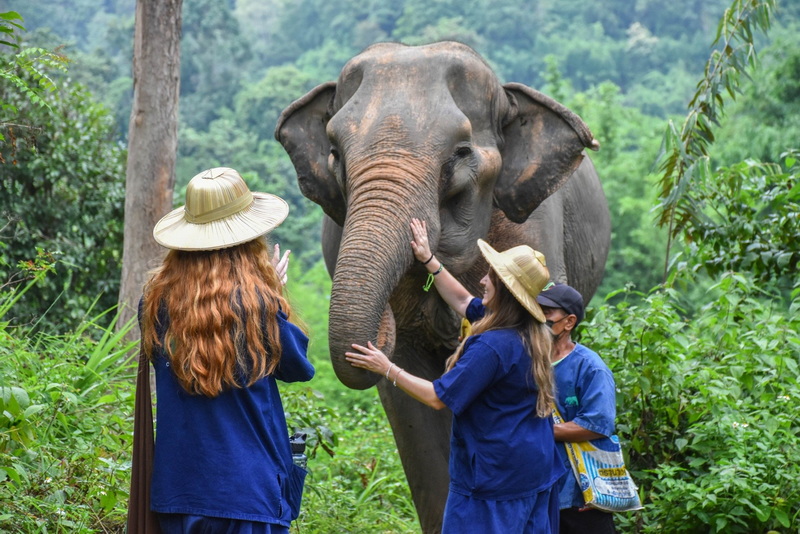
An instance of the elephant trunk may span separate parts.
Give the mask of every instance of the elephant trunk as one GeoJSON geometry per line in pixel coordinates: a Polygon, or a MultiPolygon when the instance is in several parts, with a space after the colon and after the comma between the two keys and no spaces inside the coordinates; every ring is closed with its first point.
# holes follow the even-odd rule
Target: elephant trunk
{"type": "MultiPolygon", "coordinates": [[[[422,180],[420,174],[400,171],[393,167],[371,166],[368,170],[350,181],[361,185],[352,189],[333,280],[329,318],[329,343],[331,359],[336,375],[343,384],[352,389],[367,389],[380,379],[379,375],[352,366],[345,360],[345,352],[350,350],[353,343],[364,345],[370,340],[392,359],[395,339],[395,323],[389,300],[398,283],[414,260],[409,242],[411,238],[409,223],[412,217],[424,218],[438,226],[433,191],[409,188],[408,183],[421,184],[432,180],[422,180]]],[[[438,235],[438,228],[433,227],[433,236],[438,235]]]]}

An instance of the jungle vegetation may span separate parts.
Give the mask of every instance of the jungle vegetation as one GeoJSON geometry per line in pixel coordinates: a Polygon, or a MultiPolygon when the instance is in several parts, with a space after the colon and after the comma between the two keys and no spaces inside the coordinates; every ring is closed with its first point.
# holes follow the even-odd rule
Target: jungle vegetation
{"type": "MultiPolygon", "coordinates": [[[[646,509],[618,517],[620,532],[796,532],[800,525],[798,377],[800,370],[800,184],[800,3],[715,0],[654,1],[454,0],[184,0],[176,200],[194,173],[219,164],[240,169],[252,189],[274,192],[290,202],[292,215],[273,237],[293,253],[289,296],[309,329],[318,379],[283,389],[289,424],[315,436],[303,511],[292,532],[419,532],[419,528],[392,438],[374,391],[350,391],[338,384],[327,362],[327,300],[331,291],[319,244],[321,209],[300,195],[290,161],[272,135],[280,110],[318,84],[335,78],[345,61],[373,42],[390,40],[416,44],[451,38],[475,47],[505,82],[522,82],[556,98],[583,117],[603,146],[592,155],[611,207],[613,234],[606,275],[579,335],[613,367],[618,387],[618,428],[646,509]],[[725,10],[755,8],[746,16],[725,10]]],[[[121,263],[126,134],[130,110],[134,0],[0,0],[0,532],[123,532],[129,482],[135,349],[114,326],[121,263]]]]}

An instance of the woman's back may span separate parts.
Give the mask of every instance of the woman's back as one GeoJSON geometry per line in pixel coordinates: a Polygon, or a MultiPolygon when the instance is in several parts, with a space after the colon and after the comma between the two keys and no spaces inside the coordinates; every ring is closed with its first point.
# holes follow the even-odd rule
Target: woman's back
{"type": "Polygon", "coordinates": [[[269,524],[272,532],[287,532],[291,521],[297,517],[305,471],[292,463],[289,433],[276,381],[305,381],[312,378],[315,370],[306,357],[308,340],[304,332],[289,321],[290,307],[282,292],[286,260],[270,259],[263,235],[283,221],[289,211],[285,201],[271,194],[250,192],[238,172],[228,168],[215,168],[196,175],[186,188],[186,205],[164,216],[154,228],[154,239],[170,250],[146,286],[139,311],[143,350],[155,369],[157,396],[155,444],[149,502],[166,532],[200,529],[230,532],[264,531],[264,524],[269,524]]]}
{"type": "Polygon", "coordinates": [[[288,520],[288,511],[280,498],[282,482],[288,477],[292,468],[285,417],[275,378],[287,381],[310,380],[315,371],[305,356],[308,340],[299,328],[285,320],[283,313],[278,316],[283,344],[281,366],[276,374],[262,378],[246,388],[229,388],[213,398],[187,393],[177,381],[164,350],[157,350],[153,358],[157,387],[157,427],[151,503],[156,511],[171,513],[185,513],[271,522],[288,520]]]}
{"type": "Polygon", "coordinates": [[[517,331],[512,329],[498,329],[472,336],[465,344],[464,351],[457,364],[433,385],[454,414],[451,444],[451,488],[460,493],[477,497],[496,499],[512,496],[522,497],[536,493],[552,484],[562,473],[562,469],[554,459],[557,452],[552,436],[552,419],[536,416],[538,391],[531,373],[531,359],[517,331]],[[552,470],[542,468],[552,465],[552,470]]]}

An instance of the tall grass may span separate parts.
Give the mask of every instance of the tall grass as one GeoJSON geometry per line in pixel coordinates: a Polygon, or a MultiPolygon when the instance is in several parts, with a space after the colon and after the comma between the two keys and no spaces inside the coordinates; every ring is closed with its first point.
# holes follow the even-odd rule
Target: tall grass
{"type": "MultiPolygon", "coordinates": [[[[29,327],[15,327],[8,321],[0,322],[0,531],[25,533],[44,532],[65,532],[78,533],[118,531],[125,515],[130,470],[131,416],[134,342],[125,342],[123,338],[133,323],[115,333],[117,315],[112,309],[94,313],[90,309],[80,327],[74,333],[56,336],[34,331],[29,327]]],[[[0,321],[11,308],[41,276],[37,276],[22,289],[5,294],[0,302],[0,321]]]]}
{"type": "MultiPolygon", "coordinates": [[[[298,534],[326,534],[335,532],[411,534],[421,531],[391,430],[375,390],[349,393],[358,397],[357,407],[349,407],[341,413],[338,407],[328,406],[318,392],[309,398],[310,387],[293,384],[282,391],[287,410],[288,424],[296,429],[305,430],[309,428],[297,424],[297,398],[315,399],[307,408],[326,404],[332,447],[313,447],[316,443],[312,440],[312,449],[300,517],[292,525],[292,532],[298,534]]],[[[318,367],[318,372],[333,372],[323,365],[318,367]]]]}
{"type": "MultiPolygon", "coordinates": [[[[796,460],[800,444],[800,416],[794,407],[800,399],[800,288],[786,298],[740,274],[729,273],[708,288],[689,312],[685,304],[686,289],[662,288],[628,302],[603,305],[591,311],[582,332],[582,341],[599,352],[614,370],[618,389],[618,432],[625,441],[631,469],[640,487],[645,510],[619,516],[618,531],[629,533],[669,532],[704,533],[796,532],[800,522],[800,465],[796,460]]],[[[115,331],[116,311],[89,312],[76,331],[58,336],[12,324],[6,318],[28,286],[0,294],[0,533],[124,533],[129,481],[136,342],[125,342],[125,330],[115,331]]],[[[420,529],[393,438],[375,390],[349,391],[335,381],[321,329],[325,314],[305,314],[318,376],[308,384],[280,384],[290,432],[301,430],[309,433],[309,472],[300,517],[291,525],[294,534],[365,533],[414,533],[420,529]]],[[[297,278],[306,310],[325,306],[328,288],[297,278]]]]}
{"type": "MultiPolygon", "coordinates": [[[[129,485],[137,343],[124,340],[133,323],[118,331],[116,310],[89,311],[76,330],[59,336],[36,330],[35,326],[15,326],[5,318],[28,290],[46,274],[42,269],[27,285],[0,294],[0,533],[124,533],[129,485]]],[[[301,516],[292,526],[293,533],[326,534],[333,532],[416,532],[420,531],[390,429],[375,392],[350,392],[336,382],[326,354],[325,338],[317,335],[320,320],[312,315],[307,325],[315,347],[313,358],[319,377],[309,384],[280,384],[290,431],[301,430],[309,433],[309,472],[301,516]],[[331,400],[315,388],[318,384],[331,393],[331,400]]],[[[325,292],[305,293],[305,300],[325,297],[325,292]]]]}

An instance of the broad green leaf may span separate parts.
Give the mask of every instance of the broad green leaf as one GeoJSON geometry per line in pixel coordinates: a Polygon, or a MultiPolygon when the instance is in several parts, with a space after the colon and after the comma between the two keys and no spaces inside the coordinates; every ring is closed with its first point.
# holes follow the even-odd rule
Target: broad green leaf
{"type": "Polygon", "coordinates": [[[764,508],[759,508],[755,509],[756,517],[762,522],[766,523],[771,515],[771,510],[768,506],[764,508]]]}
{"type": "Polygon", "coordinates": [[[791,522],[788,515],[783,509],[773,508],[773,513],[781,525],[786,528],[790,527],[791,522]]]}

